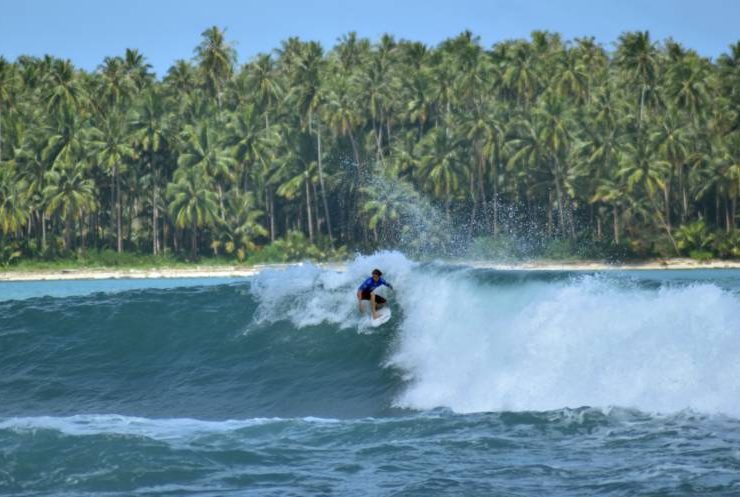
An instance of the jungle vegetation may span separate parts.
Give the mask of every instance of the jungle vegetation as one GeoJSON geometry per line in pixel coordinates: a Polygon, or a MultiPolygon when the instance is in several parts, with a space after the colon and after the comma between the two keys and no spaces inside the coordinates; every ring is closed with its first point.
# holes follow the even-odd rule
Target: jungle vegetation
{"type": "Polygon", "coordinates": [[[0,260],[70,257],[94,251],[177,256],[193,260],[208,254],[239,260],[339,257],[348,251],[398,247],[411,251],[435,250],[456,255],[653,256],[739,257],[740,253],[737,207],[740,184],[740,41],[713,61],[672,40],[654,42],[648,32],[626,32],[608,49],[591,37],[566,41],[554,33],[534,31],[529,39],[509,40],[485,48],[474,34],[466,31],[434,47],[385,35],[376,42],[347,33],[328,52],[317,42],[288,38],[276,49],[241,65],[224,29],[206,28],[191,60],[178,60],[157,80],[143,54],[134,49],[105,58],[93,73],[77,69],[69,59],[23,56],[12,62],[0,58],[0,260]]]}

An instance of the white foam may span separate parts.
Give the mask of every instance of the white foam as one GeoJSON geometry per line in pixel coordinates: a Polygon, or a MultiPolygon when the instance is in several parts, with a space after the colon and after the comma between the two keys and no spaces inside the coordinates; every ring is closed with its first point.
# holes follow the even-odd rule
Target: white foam
{"type": "Polygon", "coordinates": [[[704,412],[740,415],[740,302],[737,296],[710,283],[653,290],[619,286],[606,278],[586,277],[571,282],[486,286],[459,274],[444,278],[414,274],[411,285],[433,291],[403,293],[400,299],[406,315],[400,334],[399,346],[388,362],[406,372],[410,385],[397,399],[397,406],[424,409],[445,406],[459,412],[545,410],[584,406],[609,406],[632,407],[651,412],[675,412],[688,408],[704,412]]]}
{"type": "MultiPolygon", "coordinates": [[[[23,432],[41,429],[55,430],[68,435],[83,436],[114,433],[124,435],[140,436],[153,439],[173,441],[190,439],[197,436],[231,432],[244,428],[288,421],[282,418],[256,418],[237,420],[211,421],[188,418],[164,418],[156,419],[110,414],[86,414],[63,417],[45,416],[7,418],[0,421],[0,429],[23,432]]],[[[306,423],[337,423],[337,420],[311,417],[299,418],[306,423]]]]}
{"type": "Polygon", "coordinates": [[[394,350],[390,350],[386,366],[400,369],[409,383],[395,401],[397,406],[425,410],[443,406],[458,412],[553,410],[586,406],[635,408],[643,411],[673,413],[687,409],[740,416],[740,297],[710,282],[682,286],[675,283],[651,290],[610,275],[586,276],[552,282],[541,280],[501,284],[471,276],[471,272],[417,265],[398,252],[382,252],[369,256],[359,256],[342,271],[326,270],[310,264],[281,271],[266,271],[254,277],[252,291],[259,303],[258,322],[288,320],[298,328],[326,323],[362,331],[355,294],[356,286],[377,266],[397,290],[390,295],[399,311],[392,320],[399,329],[394,350]]]}
{"type": "Polygon", "coordinates": [[[384,277],[400,292],[407,287],[405,279],[416,264],[409,260],[401,252],[378,252],[371,256],[358,256],[341,271],[324,269],[309,263],[280,270],[266,270],[254,276],[252,280],[252,293],[259,303],[255,322],[272,322],[287,319],[295,326],[299,328],[327,323],[337,325],[343,328],[358,328],[360,320],[356,297],[356,289],[375,267],[379,267],[384,273],[384,277]]]}

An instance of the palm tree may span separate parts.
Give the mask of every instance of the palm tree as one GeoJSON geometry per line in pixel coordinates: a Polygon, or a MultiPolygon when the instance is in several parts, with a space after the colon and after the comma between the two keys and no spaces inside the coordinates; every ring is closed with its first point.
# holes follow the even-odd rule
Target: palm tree
{"type": "Polygon", "coordinates": [[[625,33],[620,36],[616,56],[616,63],[624,72],[629,82],[637,86],[639,93],[639,112],[637,122],[638,130],[643,122],[644,109],[648,93],[653,91],[658,75],[658,54],[655,45],[650,39],[649,31],[625,33]]]}
{"type": "Polygon", "coordinates": [[[680,120],[675,111],[669,111],[659,126],[651,133],[650,140],[654,145],[659,155],[667,165],[668,175],[665,182],[664,189],[666,211],[665,215],[667,224],[671,227],[670,205],[671,179],[675,173],[678,177],[682,200],[682,220],[685,221],[688,216],[688,193],[684,176],[684,165],[687,161],[689,156],[690,137],[687,128],[680,120]]]}
{"type": "Polygon", "coordinates": [[[362,123],[362,116],[356,104],[355,89],[351,83],[345,78],[339,77],[334,80],[327,98],[324,121],[334,130],[337,135],[349,137],[355,161],[356,166],[361,177],[363,173],[363,165],[357,140],[355,135],[355,131],[362,123]]]}
{"type": "Polygon", "coordinates": [[[3,112],[6,107],[12,103],[13,99],[13,93],[15,88],[16,76],[15,66],[6,61],[3,57],[0,57],[0,163],[3,159],[3,143],[2,124],[4,115],[3,112]]]}
{"type": "Polygon", "coordinates": [[[14,234],[24,226],[28,220],[29,214],[29,209],[28,198],[26,194],[26,185],[16,177],[12,168],[4,166],[0,168],[0,231],[6,235],[14,234]]]}
{"type": "MultiPolygon", "coordinates": [[[[70,166],[53,169],[46,174],[46,185],[43,194],[46,199],[46,214],[51,215],[59,215],[65,223],[64,238],[64,249],[69,250],[72,246],[72,228],[75,221],[84,219],[86,213],[96,210],[97,206],[95,198],[95,186],[92,180],[88,178],[87,170],[83,163],[77,163],[70,166]]],[[[82,226],[80,226],[80,233],[84,249],[85,238],[82,226]]]]}
{"type": "Polygon", "coordinates": [[[275,64],[271,57],[263,54],[257,57],[257,59],[248,66],[248,85],[253,93],[257,96],[260,108],[265,117],[265,129],[270,128],[270,113],[274,105],[284,94],[284,90],[282,86],[276,70],[275,64]]]}
{"type": "Polygon", "coordinates": [[[193,126],[188,126],[184,132],[185,137],[184,148],[178,159],[178,165],[182,167],[191,168],[195,167],[200,169],[211,178],[215,180],[220,208],[221,220],[225,219],[224,196],[224,185],[233,179],[233,169],[234,159],[223,146],[223,141],[216,131],[216,126],[205,120],[193,126]]]}
{"type": "Polygon", "coordinates": [[[228,217],[222,228],[226,241],[225,246],[228,253],[236,252],[238,260],[243,261],[247,253],[253,251],[257,248],[256,239],[267,236],[269,232],[258,222],[264,213],[260,210],[255,208],[255,198],[252,192],[244,193],[232,190],[227,197],[227,209],[228,217]]]}
{"type": "Polygon", "coordinates": [[[152,252],[155,256],[160,253],[159,222],[159,210],[160,202],[159,195],[162,171],[156,165],[155,154],[165,148],[172,137],[172,128],[166,114],[166,104],[161,91],[154,88],[146,93],[133,121],[134,137],[139,146],[147,157],[147,164],[150,176],[152,215],[152,252]]]}
{"type": "Polygon", "coordinates": [[[665,230],[668,237],[678,253],[678,248],[671,232],[670,222],[664,215],[656,196],[657,191],[664,191],[666,187],[666,178],[669,164],[657,158],[655,151],[647,139],[638,135],[637,140],[625,143],[621,151],[620,167],[617,173],[618,177],[624,180],[627,187],[627,192],[633,195],[632,202],[643,198],[647,200],[656,218],[665,230]]]}
{"type": "Polygon", "coordinates": [[[321,119],[315,116],[320,116],[320,107],[325,101],[320,75],[325,65],[321,45],[315,42],[306,43],[298,54],[291,79],[292,83],[286,100],[295,102],[300,111],[303,127],[308,129],[309,135],[315,131],[316,137],[316,149],[319,179],[328,234],[330,242],[333,248],[333,241],[332,228],[324,177],[322,150],[322,126],[321,119]]]}
{"type": "Polygon", "coordinates": [[[145,57],[136,49],[126,49],[123,59],[123,65],[126,77],[131,83],[137,91],[141,91],[150,85],[154,80],[154,76],[150,71],[152,66],[145,61],[145,57]]]}
{"type": "Polygon", "coordinates": [[[202,167],[179,167],[175,173],[174,182],[168,185],[167,195],[171,200],[169,204],[169,211],[174,220],[176,227],[183,229],[190,228],[191,232],[191,256],[192,260],[197,260],[198,234],[198,229],[202,227],[212,225],[217,222],[218,200],[216,194],[212,188],[212,184],[202,167]]]}
{"type": "Polygon", "coordinates": [[[102,65],[99,70],[101,78],[99,90],[98,89],[101,100],[98,104],[98,111],[104,111],[100,107],[104,102],[106,107],[119,109],[129,104],[135,90],[134,82],[127,77],[123,59],[119,57],[106,57],[102,65]]]}
{"type": "Polygon", "coordinates": [[[435,195],[443,200],[448,221],[450,217],[450,211],[453,198],[459,191],[461,184],[464,180],[465,174],[463,162],[460,153],[460,141],[453,136],[449,136],[445,130],[439,128],[430,131],[419,144],[420,150],[420,165],[418,173],[427,180],[424,185],[435,195]]]}
{"type": "Polygon", "coordinates": [[[189,61],[182,60],[178,60],[170,67],[166,76],[164,82],[176,95],[180,96],[189,94],[193,92],[197,86],[197,77],[196,70],[189,61]]]}
{"type": "Polygon", "coordinates": [[[196,57],[206,89],[212,97],[215,97],[219,108],[221,107],[221,98],[226,82],[232,75],[237,56],[236,51],[230,43],[225,40],[225,31],[213,26],[204,31],[201,35],[203,39],[195,50],[196,57]]]}
{"type": "Polygon", "coordinates": [[[95,152],[95,160],[111,178],[111,210],[115,211],[116,243],[117,252],[121,253],[123,249],[121,192],[120,177],[127,169],[126,161],[134,156],[133,138],[131,134],[130,123],[124,114],[115,111],[103,116],[97,126],[91,130],[90,139],[90,146],[95,152]]]}
{"type": "Polygon", "coordinates": [[[233,114],[226,130],[224,145],[231,147],[234,158],[239,169],[238,176],[243,193],[247,193],[249,189],[249,174],[256,174],[266,167],[274,154],[274,148],[276,140],[276,132],[272,129],[264,129],[258,121],[259,117],[254,105],[249,105],[233,114]]]}
{"type": "Polygon", "coordinates": [[[75,113],[82,103],[84,96],[84,92],[78,80],[75,69],[69,60],[54,60],[49,71],[46,75],[45,88],[43,99],[45,100],[47,109],[51,115],[58,115],[62,113],[67,112],[71,109],[75,113]]]}

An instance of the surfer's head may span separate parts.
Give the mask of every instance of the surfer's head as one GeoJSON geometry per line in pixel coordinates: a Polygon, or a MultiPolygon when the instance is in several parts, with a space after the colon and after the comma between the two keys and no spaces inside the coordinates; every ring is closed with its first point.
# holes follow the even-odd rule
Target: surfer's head
{"type": "Polygon", "coordinates": [[[372,271],[372,277],[375,279],[379,278],[382,276],[382,272],[378,269],[377,268],[372,271]]]}

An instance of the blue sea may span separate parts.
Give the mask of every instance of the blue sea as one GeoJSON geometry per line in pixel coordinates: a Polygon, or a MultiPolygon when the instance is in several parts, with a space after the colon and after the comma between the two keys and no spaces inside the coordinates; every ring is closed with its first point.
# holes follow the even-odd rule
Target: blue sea
{"type": "Polygon", "coordinates": [[[27,496],[601,496],[740,496],[740,270],[564,272],[485,269],[450,263],[418,263],[397,252],[384,252],[351,260],[342,271],[306,264],[235,279],[130,280],[0,283],[0,495],[27,496]],[[358,313],[354,290],[375,266],[396,289],[388,294],[394,316],[388,324],[372,329],[358,313]]]}

